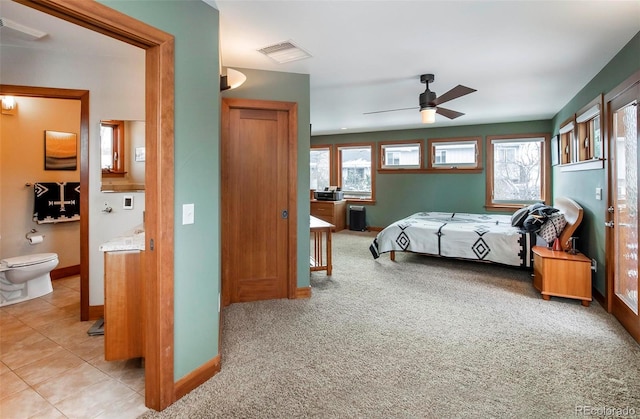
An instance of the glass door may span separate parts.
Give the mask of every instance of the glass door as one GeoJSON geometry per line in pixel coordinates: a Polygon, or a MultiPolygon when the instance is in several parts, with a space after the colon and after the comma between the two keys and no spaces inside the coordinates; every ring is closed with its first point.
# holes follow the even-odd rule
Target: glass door
{"type": "Polygon", "coordinates": [[[640,88],[637,84],[610,102],[611,118],[610,144],[611,156],[610,175],[611,183],[611,205],[609,209],[611,216],[607,226],[612,228],[613,238],[613,283],[610,298],[612,312],[636,340],[640,341],[640,324],[638,294],[639,285],[638,242],[638,208],[639,204],[638,185],[638,101],[640,88]]]}

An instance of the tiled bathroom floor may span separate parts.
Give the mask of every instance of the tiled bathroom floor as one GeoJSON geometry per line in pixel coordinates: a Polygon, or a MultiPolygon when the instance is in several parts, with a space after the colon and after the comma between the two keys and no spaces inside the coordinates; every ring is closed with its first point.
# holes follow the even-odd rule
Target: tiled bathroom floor
{"type": "Polygon", "coordinates": [[[53,281],[54,291],[43,297],[0,308],[0,419],[39,418],[134,418],[148,410],[144,404],[144,371],[139,360],[104,361],[104,336],[89,336],[87,332],[94,321],[80,322],[80,280],[78,275],[53,281]]]}

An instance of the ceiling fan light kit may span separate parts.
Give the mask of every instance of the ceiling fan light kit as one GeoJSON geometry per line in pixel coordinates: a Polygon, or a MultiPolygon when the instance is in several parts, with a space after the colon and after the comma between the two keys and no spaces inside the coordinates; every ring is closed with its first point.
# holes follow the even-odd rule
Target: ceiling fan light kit
{"type": "Polygon", "coordinates": [[[425,108],[420,110],[422,121],[422,123],[428,124],[430,123],[434,123],[435,121],[436,108],[425,108]]]}
{"type": "MultiPolygon", "coordinates": [[[[435,78],[433,74],[424,74],[420,76],[421,83],[427,84],[424,92],[419,95],[419,108],[421,115],[422,123],[429,124],[435,122],[435,114],[437,113],[450,119],[454,119],[463,115],[464,113],[440,107],[439,105],[446,102],[460,97],[476,91],[477,90],[462,85],[458,85],[439,97],[429,89],[429,83],[433,82],[435,78]]],[[[404,108],[369,112],[365,112],[364,115],[405,110],[416,109],[415,108],[404,108]]]]}
{"type": "Polygon", "coordinates": [[[426,89],[419,97],[420,111],[422,115],[422,123],[435,123],[435,112],[450,119],[454,119],[460,116],[464,115],[464,113],[459,112],[444,108],[438,107],[438,105],[476,91],[477,90],[460,85],[455,87],[439,97],[429,89],[429,83],[433,82],[435,78],[433,74],[424,74],[420,76],[420,82],[426,84],[426,89]]]}

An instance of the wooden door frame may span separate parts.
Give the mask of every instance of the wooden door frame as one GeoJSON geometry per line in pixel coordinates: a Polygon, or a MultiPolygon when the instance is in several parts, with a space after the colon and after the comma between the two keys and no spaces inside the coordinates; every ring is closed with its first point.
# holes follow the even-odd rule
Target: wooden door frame
{"type": "MultiPolygon", "coordinates": [[[[607,208],[613,205],[612,177],[611,173],[612,167],[612,162],[610,146],[610,140],[613,134],[613,128],[612,123],[613,113],[611,107],[611,102],[629,89],[640,82],[640,70],[638,70],[615,88],[604,96],[604,101],[606,112],[604,133],[606,134],[604,151],[605,153],[604,159],[608,161],[605,172],[605,185],[607,185],[607,208]]],[[[611,314],[614,291],[615,259],[614,254],[615,250],[614,235],[612,229],[606,227],[605,238],[605,257],[606,271],[605,275],[606,305],[606,310],[611,314]]],[[[608,221],[610,217],[609,213],[605,212],[604,220],[608,221]]]]}
{"type": "MultiPolygon", "coordinates": [[[[233,98],[223,98],[221,106],[221,142],[229,141],[230,132],[230,109],[248,109],[265,110],[288,111],[288,165],[289,169],[288,176],[288,215],[289,219],[288,240],[287,295],[289,299],[297,299],[297,222],[298,218],[297,211],[297,158],[298,152],[297,103],[293,102],[269,101],[233,98]]],[[[224,274],[221,285],[222,303],[223,307],[230,304],[230,300],[228,279],[224,274]]],[[[227,252],[223,245],[221,263],[224,263],[227,252]]],[[[225,231],[224,218],[221,225],[225,231]]],[[[221,179],[224,183],[224,171],[221,179]]],[[[226,163],[221,162],[221,166],[226,163]]]]}
{"type": "Polygon", "coordinates": [[[174,36],[94,1],[54,0],[13,0],[21,4],[135,46],[145,49],[146,54],[145,85],[145,110],[146,132],[145,205],[146,209],[145,226],[146,233],[145,270],[145,403],[147,407],[161,411],[175,401],[174,372],[174,214],[174,36]]]}

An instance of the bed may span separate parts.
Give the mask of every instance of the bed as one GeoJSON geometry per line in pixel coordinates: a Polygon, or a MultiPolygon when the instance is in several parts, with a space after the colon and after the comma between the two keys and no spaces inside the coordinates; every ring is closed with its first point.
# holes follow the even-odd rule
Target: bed
{"type": "MultiPolygon", "coordinates": [[[[526,268],[532,267],[532,247],[541,243],[537,234],[524,232],[519,227],[512,227],[512,215],[429,212],[419,212],[393,223],[381,231],[370,246],[370,250],[375,260],[383,253],[390,253],[391,260],[395,260],[395,252],[409,252],[442,257],[479,261],[526,268]]],[[[566,224],[558,236],[561,244],[566,251],[571,247],[570,239],[582,220],[583,208],[570,198],[558,197],[553,206],[563,215],[566,224]]]]}

